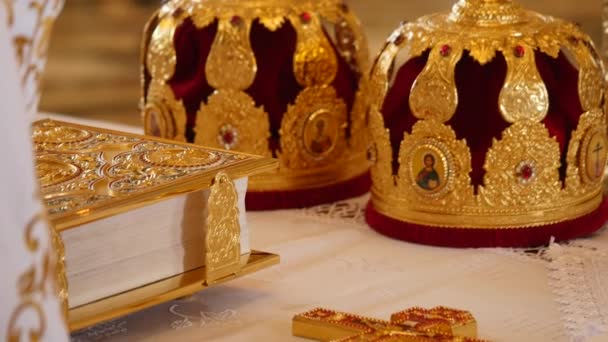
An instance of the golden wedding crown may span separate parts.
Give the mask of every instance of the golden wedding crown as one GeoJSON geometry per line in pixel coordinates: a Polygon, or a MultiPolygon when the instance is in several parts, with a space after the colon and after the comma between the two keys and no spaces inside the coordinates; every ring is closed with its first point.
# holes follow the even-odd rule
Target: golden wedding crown
{"type": "Polygon", "coordinates": [[[338,0],[175,0],[167,2],[149,22],[144,35],[142,59],[142,104],[146,134],[278,158],[281,166],[276,172],[251,177],[247,205],[249,209],[275,209],[280,207],[301,206],[330,201],[342,190],[344,197],[365,193],[369,188],[369,164],[366,160],[366,149],[369,143],[365,121],[365,78],[361,75],[368,70],[367,45],[358,20],[345,4],[338,0]],[[348,186],[348,180],[359,179],[358,186],[348,186]],[[326,194],[314,192],[323,187],[330,187],[326,194]]]}
{"type": "Polygon", "coordinates": [[[433,14],[402,25],[391,35],[378,57],[370,74],[370,100],[369,123],[373,141],[372,154],[372,197],[367,213],[368,222],[374,229],[394,237],[417,242],[451,246],[514,246],[546,243],[552,235],[559,239],[570,238],[599,229],[608,217],[603,208],[602,181],[607,157],[606,118],[603,108],[604,94],[603,66],[591,40],[577,25],[523,9],[512,0],[460,0],[449,13],[433,14]],[[394,65],[403,59],[403,66],[394,65]]]}

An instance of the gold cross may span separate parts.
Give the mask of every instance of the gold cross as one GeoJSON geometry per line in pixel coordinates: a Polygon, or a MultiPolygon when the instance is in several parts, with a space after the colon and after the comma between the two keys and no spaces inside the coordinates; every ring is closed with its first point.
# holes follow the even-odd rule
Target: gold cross
{"type": "Polygon", "coordinates": [[[438,307],[431,309],[413,308],[393,314],[390,321],[387,321],[324,309],[316,309],[293,317],[293,335],[323,342],[401,342],[407,341],[416,342],[451,341],[473,342],[477,341],[477,325],[473,316],[470,312],[443,307],[438,307]]]}

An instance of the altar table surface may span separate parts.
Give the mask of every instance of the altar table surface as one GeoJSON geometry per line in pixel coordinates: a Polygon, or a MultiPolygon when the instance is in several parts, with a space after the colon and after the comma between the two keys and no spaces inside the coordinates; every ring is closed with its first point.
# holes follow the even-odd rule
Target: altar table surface
{"type": "MultiPolygon", "coordinates": [[[[75,341],[305,341],[291,336],[291,320],[294,315],[318,307],[324,307],[379,318],[389,319],[390,314],[413,306],[430,307],[441,305],[470,310],[477,319],[480,338],[495,341],[567,341],[572,339],[567,330],[567,321],[560,306],[560,293],[551,287],[547,262],[535,251],[492,249],[455,249],[428,247],[392,240],[376,233],[365,225],[362,211],[366,202],[365,197],[310,209],[248,213],[252,247],[256,249],[279,254],[282,263],[271,268],[204,291],[187,298],[167,303],[78,332],[71,337],[75,341]]],[[[108,123],[51,115],[55,118],[139,133],[139,127],[118,126],[108,123]]],[[[592,239],[608,243],[608,231],[604,230],[592,239]]]]}

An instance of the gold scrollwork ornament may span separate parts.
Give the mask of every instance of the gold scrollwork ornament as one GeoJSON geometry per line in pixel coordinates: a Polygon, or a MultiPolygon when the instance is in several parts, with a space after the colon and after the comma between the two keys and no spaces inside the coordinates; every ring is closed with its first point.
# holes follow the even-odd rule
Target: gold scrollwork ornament
{"type": "Polygon", "coordinates": [[[369,122],[373,143],[370,147],[371,153],[373,155],[371,171],[371,175],[373,182],[373,186],[376,191],[393,191],[395,183],[392,168],[392,149],[390,141],[390,133],[389,129],[385,128],[384,121],[381,113],[377,108],[373,107],[370,111],[369,122]]]}
{"type": "Polygon", "coordinates": [[[232,149],[259,155],[268,156],[272,155],[267,141],[270,136],[269,117],[262,107],[256,107],[253,99],[245,93],[237,90],[218,90],[210,97],[207,104],[201,103],[197,117],[195,130],[196,134],[195,143],[207,146],[222,148],[232,150],[232,149]]]}
{"type": "Polygon", "coordinates": [[[153,80],[163,83],[168,81],[174,75],[177,59],[173,39],[174,34],[181,21],[171,16],[166,16],[160,19],[153,32],[149,43],[146,61],[146,65],[151,75],[153,80]]]}
{"type": "Polygon", "coordinates": [[[447,42],[437,46],[430,52],[429,59],[424,69],[417,78],[412,86],[409,102],[413,114],[420,119],[433,119],[442,123],[448,121],[455,113],[458,103],[458,94],[455,81],[455,66],[460,59],[462,54],[462,49],[456,44],[447,42]]]}
{"type": "Polygon", "coordinates": [[[499,208],[509,207],[516,208],[529,205],[537,207],[544,205],[551,206],[560,201],[561,185],[559,176],[560,158],[560,152],[559,145],[555,139],[550,136],[548,130],[543,124],[529,120],[516,122],[504,131],[501,140],[495,140],[488,152],[484,166],[486,173],[484,180],[484,186],[480,188],[480,200],[486,205],[499,208]]]}
{"type": "Polygon", "coordinates": [[[240,231],[238,201],[238,196],[234,185],[226,173],[220,172],[216,176],[210,189],[210,193],[208,201],[208,207],[207,228],[205,240],[206,252],[206,282],[210,284],[221,278],[238,272],[240,268],[240,231]]]}
{"type": "Polygon", "coordinates": [[[251,22],[245,20],[235,15],[231,20],[221,19],[219,22],[218,32],[211,47],[205,68],[206,77],[210,85],[216,89],[230,89],[245,90],[252,84],[256,76],[257,66],[255,56],[251,48],[249,33],[250,33],[251,22]]]}
{"type": "Polygon", "coordinates": [[[338,69],[338,65],[337,58],[329,41],[323,30],[319,17],[310,13],[303,13],[303,14],[290,16],[289,19],[293,24],[297,32],[297,42],[293,65],[295,77],[299,84],[307,87],[321,85],[328,85],[335,79],[338,69]]]}
{"type": "Polygon", "coordinates": [[[507,64],[507,74],[505,83],[499,95],[499,104],[502,115],[506,121],[512,123],[519,120],[531,120],[535,122],[541,122],[547,114],[549,107],[549,94],[537,68],[535,62],[534,50],[528,46],[523,44],[517,44],[510,49],[508,48],[503,51],[507,64]]]}
{"type": "Polygon", "coordinates": [[[337,49],[350,66],[352,70],[363,76],[368,69],[369,53],[367,48],[368,44],[360,22],[354,14],[348,10],[346,4],[342,4],[342,12],[338,20],[335,25],[335,35],[337,43],[337,49]]]}
{"type": "Polygon", "coordinates": [[[568,40],[567,47],[573,53],[579,69],[579,73],[578,88],[579,96],[583,110],[588,111],[600,107],[603,98],[605,85],[603,74],[603,68],[600,60],[596,60],[592,57],[595,52],[594,48],[589,49],[588,44],[592,44],[584,39],[579,39],[573,36],[568,40]]]}
{"type": "Polygon", "coordinates": [[[182,100],[177,101],[169,85],[153,81],[148,92],[147,104],[144,108],[144,126],[146,134],[179,141],[186,141],[187,114],[182,100]]]}

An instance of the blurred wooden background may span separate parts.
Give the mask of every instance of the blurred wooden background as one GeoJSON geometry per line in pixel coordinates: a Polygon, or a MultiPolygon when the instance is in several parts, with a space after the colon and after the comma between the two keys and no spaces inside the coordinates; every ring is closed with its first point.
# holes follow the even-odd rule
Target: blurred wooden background
{"type": "MultiPolygon", "coordinates": [[[[146,21],[159,5],[160,0],[68,0],[56,24],[52,39],[48,66],[43,87],[41,110],[114,121],[132,125],[140,125],[138,109],[139,93],[139,49],[142,30],[146,21]]],[[[447,10],[455,0],[346,0],[359,15],[368,33],[373,57],[383,41],[401,20],[411,20],[426,13],[447,10]]],[[[600,44],[601,34],[601,0],[519,0],[523,5],[538,11],[570,19],[583,25],[584,29],[600,44]]]]}

